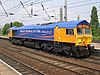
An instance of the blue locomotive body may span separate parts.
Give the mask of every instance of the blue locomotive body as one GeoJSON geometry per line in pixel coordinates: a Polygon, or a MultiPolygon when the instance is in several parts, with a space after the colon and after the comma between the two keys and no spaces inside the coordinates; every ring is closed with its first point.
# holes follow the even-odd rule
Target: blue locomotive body
{"type": "Polygon", "coordinates": [[[48,28],[49,27],[44,28],[46,27],[36,26],[30,26],[32,27],[28,26],[23,26],[19,28],[14,28],[11,30],[15,31],[14,37],[25,38],[36,39],[45,40],[49,40],[53,41],[54,39],[54,27],[48,28]]]}

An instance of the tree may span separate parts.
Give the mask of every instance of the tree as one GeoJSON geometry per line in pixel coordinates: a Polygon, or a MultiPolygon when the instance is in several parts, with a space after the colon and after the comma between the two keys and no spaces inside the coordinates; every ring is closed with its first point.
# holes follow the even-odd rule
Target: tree
{"type": "Polygon", "coordinates": [[[90,24],[92,28],[92,32],[94,36],[98,36],[98,28],[99,24],[98,20],[97,9],[94,5],[92,8],[91,15],[91,19],[90,24]]]}
{"type": "MultiPolygon", "coordinates": [[[[11,27],[11,25],[8,23],[6,23],[2,29],[2,35],[7,35],[10,27],[11,27]]],[[[23,26],[23,23],[16,21],[12,23],[12,27],[14,26],[18,27],[23,26]]]]}
{"type": "Polygon", "coordinates": [[[23,26],[23,23],[16,21],[12,23],[12,26],[14,26],[18,27],[23,26]]]}
{"type": "Polygon", "coordinates": [[[100,35],[100,27],[99,25],[98,32],[99,37],[100,35]]]}
{"type": "Polygon", "coordinates": [[[5,24],[2,30],[2,35],[7,35],[10,27],[10,24],[6,23],[8,24],[5,24]]]}

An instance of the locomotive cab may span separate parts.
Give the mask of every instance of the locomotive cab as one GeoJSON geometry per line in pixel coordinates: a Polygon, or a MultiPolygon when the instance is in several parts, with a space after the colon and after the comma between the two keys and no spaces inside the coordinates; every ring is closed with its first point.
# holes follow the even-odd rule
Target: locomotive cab
{"type": "Polygon", "coordinates": [[[87,25],[83,24],[81,25],[80,25],[75,28],[76,32],[76,40],[75,47],[76,45],[76,50],[78,50],[79,54],[80,52],[79,56],[89,55],[90,55],[91,50],[95,48],[90,46],[90,45],[92,41],[92,34],[91,27],[87,25]],[[81,54],[82,55],[80,55],[80,54],[81,54]]]}
{"type": "Polygon", "coordinates": [[[76,29],[77,34],[76,35],[76,39],[77,43],[76,41],[76,46],[89,46],[91,44],[92,40],[92,36],[91,27],[86,25],[79,25],[76,29]]]}
{"type": "Polygon", "coordinates": [[[67,53],[67,55],[70,54],[70,55],[79,57],[84,56],[90,55],[91,49],[92,49],[94,48],[90,46],[90,45],[92,41],[92,33],[91,28],[89,23],[85,21],[83,21],[76,23],[77,22],[71,23],[70,21],[70,25],[66,23],[64,28],[64,26],[62,27],[56,27],[54,33],[55,31],[54,35],[55,35],[54,39],[55,37],[55,41],[60,42],[62,42],[66,45],[62,48],[64,49],[64,53],[67,53]],[[72,51],[71,52],[71,53],[68,52],[72,51]],[[66,47],[66,51],[65,49],[66,47]]]}
{"type": "Polygon", "coordinates": [[[13,30],[9,29],[8,36],[10,38],[12,38],[12,31],[13,30]]]}

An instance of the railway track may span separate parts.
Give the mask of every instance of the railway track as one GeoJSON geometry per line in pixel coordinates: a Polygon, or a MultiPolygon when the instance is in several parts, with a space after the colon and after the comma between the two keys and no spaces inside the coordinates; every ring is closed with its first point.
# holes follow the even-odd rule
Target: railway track
{"type": "Polygon", "coordinates": [[[20,72],[21,75],[44,75],[44,74],[36,70],[31,67],[30,67],[27,65],[17,60],[10,56],[6,54],[1,54],[0,52],[0,59],[2,60],[12,67],[19,72],[20,72]]]}
{"type": "Polygon", "coordinates": [[[13,46],[13,47],[9,45],[5,44],[2,44],[2,47],[11,50],[9,51],[17,52],[22,55],[24,55],[31,58],[39,61],[44,62],[57,67],[70,71],[76,73],[74,74],[85,75],[93,75],[91,74],[95,75],[99,75],[100,74],[100,70],[95,69],[80,65],[72,63],[62,60],[50,57],[42,55],[35,53],[30,52],[24,49],[21,49],[13,46]]]}
{"type": "Polygon", "coordinates": [[[82,59],[82,61],[88,62],[100,65],[100,57],[96,56],[92,56],[86,59],[82,59]]]}
{"type": "Polygon", "coordinates": [[[93,40],[93,43],[100,43],[100,40],[93,40]]]}
{"type": "Polygon", "coordinates": [[[100,58],[100,50],[95,49],[93,50],[92,50],[91,54],[95,56],[99,56],[100,58]]]}

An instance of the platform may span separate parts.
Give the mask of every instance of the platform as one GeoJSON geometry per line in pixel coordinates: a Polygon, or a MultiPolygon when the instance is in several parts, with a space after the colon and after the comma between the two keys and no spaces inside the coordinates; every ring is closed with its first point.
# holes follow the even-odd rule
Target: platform
{"type": "Polygon", "coordinates": [[[21,74],[17,71],[4,62],[0,59],[0,75],[23,75],[21,74]]]}
{"type": "Polygon", "coordinates": [[[9,37],[7,36],[0,36],[0,38],[9,39],[9,37]]]}
{"type": "Polygon", "coordinates": [[[100,50],[100,43],[93,43],[90,45],[96,47],[94,48],[100,50]]]}

